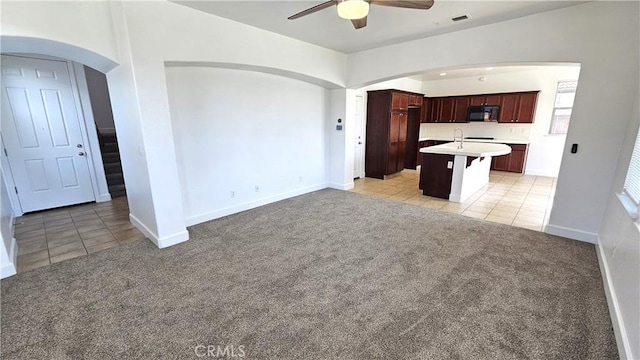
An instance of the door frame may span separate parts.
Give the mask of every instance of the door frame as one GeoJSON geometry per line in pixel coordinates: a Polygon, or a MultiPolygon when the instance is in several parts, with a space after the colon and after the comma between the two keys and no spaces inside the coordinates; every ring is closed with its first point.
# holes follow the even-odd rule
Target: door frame
{"type": "MultiPolygon", "coordinates": [[[[74,102],[81,134],[85,149],[90,151],[90,156],[86,156],[91,181],[91,185],[94,195],[94,201],[99,202],[111,201],[111,197],[107,185],[97,132],[92,111],[86,79],[84,72],[84,65],[60,58],[43,55],[30,54],[2,53],[2,55],[12,56],[40,60],[47,60],[62,61],[66,63],[69,72],[74,102]]],[[[14,213],[16,217],[24,215],[18,196],[15,191],[16,185],[7,157],[3,152],[2,157],[2,171],[8,191],[10,195],[10,202],[14,213]]],[[[0,140],[0,143],[4,150],[4,142],[0,140]]]]}
{"type": "Polygon", "coordinates": [[[360,130],[359,135],[358,133],[354,134],[354,141],[356,140],[355,137],[360,136],[361,145],[360,157],[356,158],[354,153],[354,162],[359,162],[360,166],[359,165],[360,173],[358,174],[353,173],[353,178],[361,178],[361,179],[365,177],[365,157],[366,135],[366,108],[367,98],[366,93],[357,92],[354,96],[354,104],[358,104],[355,98],[360,97],[363,99],[360,105],[360,111],[361,115],[360,119],[360,123],[356,125],[356,129],[360,130]]]}

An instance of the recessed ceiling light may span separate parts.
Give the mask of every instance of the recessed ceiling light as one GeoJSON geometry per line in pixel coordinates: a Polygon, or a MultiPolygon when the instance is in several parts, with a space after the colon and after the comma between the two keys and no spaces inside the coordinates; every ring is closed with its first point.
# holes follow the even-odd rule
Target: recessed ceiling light
{"type": "Polygon", "coordinates": [[[493,67],[487,67],[486,70],[488,71],[493,70],[493,67]]]}
{"type": "Polygon", "coordinates": [[[446,76],[448,74],[445,72],[443,72],[438,75],[442,76],[446,76]]]}

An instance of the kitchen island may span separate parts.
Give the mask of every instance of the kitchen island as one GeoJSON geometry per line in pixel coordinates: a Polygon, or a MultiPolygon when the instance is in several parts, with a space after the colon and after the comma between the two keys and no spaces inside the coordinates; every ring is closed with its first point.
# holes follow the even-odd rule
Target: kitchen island
{"type": "Polygon", "coordinates": [[[465,142],[461,145],[458,141],[445,144],[421,148],[421,167],[419,188],[423,191],[423,195],[432,196],[447,199],[453,202],[463,202],[489,182],[489,175],[491,164],[491,157],[496,156],[507,155],[512,151],[510,146],[503,144],[476,142],[465,142]]]}

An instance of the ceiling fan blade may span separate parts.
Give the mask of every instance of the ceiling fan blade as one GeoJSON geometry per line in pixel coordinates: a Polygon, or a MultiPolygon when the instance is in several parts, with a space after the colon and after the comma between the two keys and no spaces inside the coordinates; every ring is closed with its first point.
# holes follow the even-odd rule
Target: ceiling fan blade
{"type": "Polygon", "coordinates": [[[337,3],[337,0],[330,0],[323,3],[317,5],[298,13],[288,17],[289,20],[293,20],[313,13],[324,9],[334,5],[337,3]]]}
{"type": "Polygon", "coordinates": [[[433,0],[371,0],[370,3],[372,4],[386,6],[406,8],[417,9],[421,9],[428,10],[433,6],[434,2],[433,0]]]}
{"type": "Polygon", "coordinates": [[[355,19],[351,20],[352,23],[356,30],[364,27],[367,25],[367,18],[366,16],[363,18],[359,19],[355,19]]]}

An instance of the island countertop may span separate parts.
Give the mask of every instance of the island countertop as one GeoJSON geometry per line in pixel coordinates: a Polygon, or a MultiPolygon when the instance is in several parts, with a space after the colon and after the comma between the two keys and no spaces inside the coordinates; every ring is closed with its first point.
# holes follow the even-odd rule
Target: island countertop
{"type": "MultiPolygon", "coordinates": [[[[495,143],[507,144],[522,145],[527,145],[531,142],[529,140],[517,139],[479,139],[465,138],[465,142],[495,143]]],[[[424,137],[419,139],[419,141],[427,141],[431,140],[438,141],[452,141],[450,137],[449,138],[435,137],[424,137]]]]}
{"type": "Polygon", "coordinates": [[[460,142],[451,142],[449,143],[421,148],[419,153],[438,154],[459,155],[463,156],[484,157],[505,155],[511,153],[511,147],[504,144],[472,142],[464,142],[462,149],[458,149],[460,142]]]}

